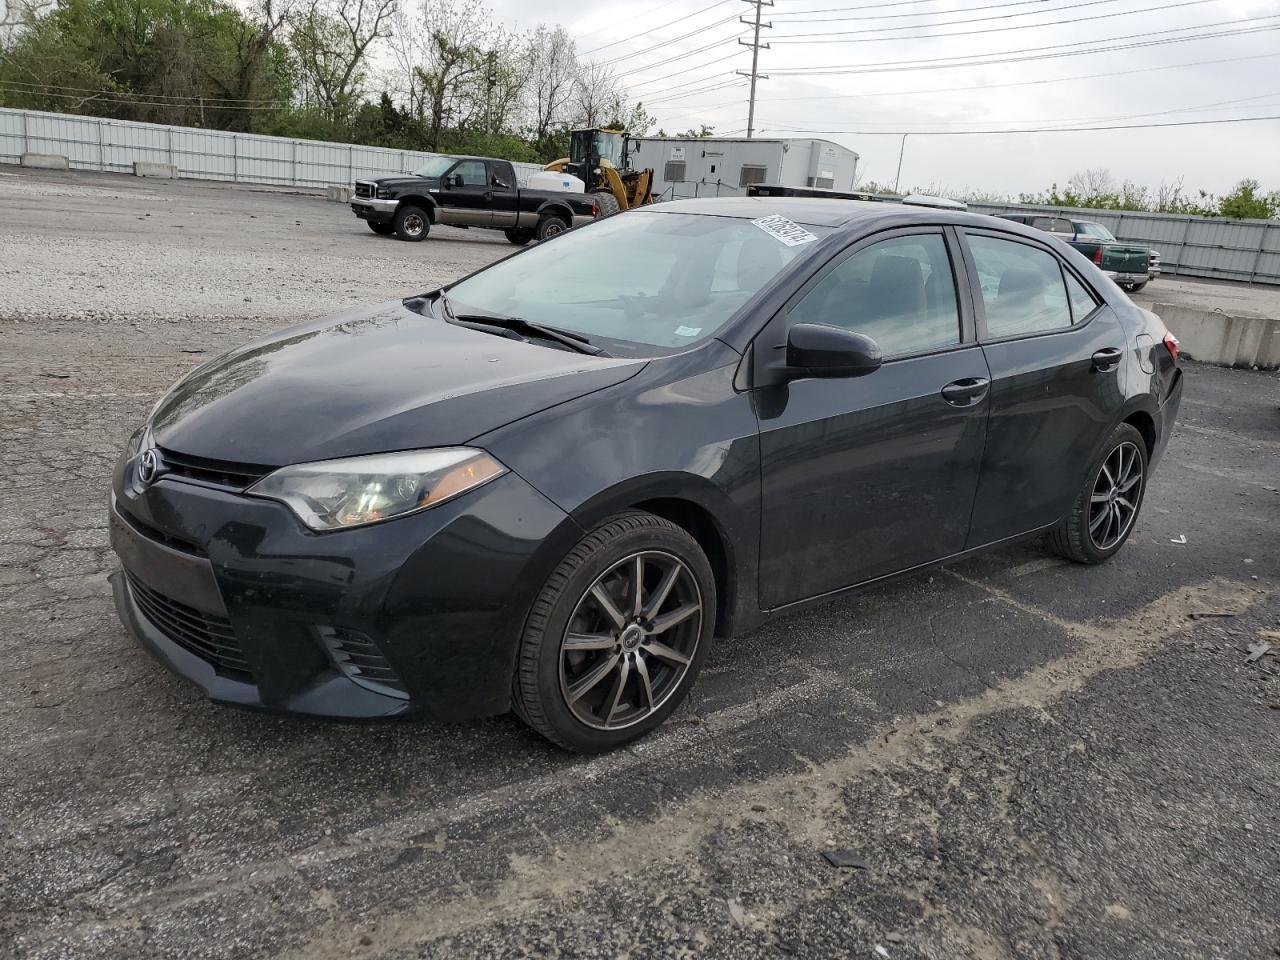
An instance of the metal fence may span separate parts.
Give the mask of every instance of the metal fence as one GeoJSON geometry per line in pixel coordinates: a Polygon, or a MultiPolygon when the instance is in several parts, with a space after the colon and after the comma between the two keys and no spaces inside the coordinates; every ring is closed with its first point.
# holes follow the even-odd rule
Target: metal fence
{"type": "Polygon", "coordinates": [[[1146,244],[1161,252],[1162,273],[1271,284],[1280,284],[1280,220],[1239,220],[1167,214],[1019,205],[969,204],[969,210],[980,213],[1043,213],[1103,223],[1120,240],[1146,244]]]}
{"type": "MultiPolygon", "coordinates": [[[[24,152],[66,156],[73,169],[131,172],[135,161],[173,164],[182,178],[203,179],[312,188],[349,184],[355,179],[407,173],[420,166],[431,153],[155,124],[0,108],[0,162],[17,163],[24,152]]],[[[523,184],[528,175],[541,169],[537,164],[515,163],[518,180],[523,184]]]]}

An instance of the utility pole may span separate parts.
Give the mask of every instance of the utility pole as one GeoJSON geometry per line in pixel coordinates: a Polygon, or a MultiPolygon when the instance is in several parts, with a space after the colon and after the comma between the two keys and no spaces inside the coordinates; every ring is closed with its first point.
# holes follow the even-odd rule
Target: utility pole
{"type": "Polygon", "coordinates": [[[752,48],[752,63],[750,73],[741,70],[735,71],[738,75],[750,76],[749,110],[747,132],[747,139],[752,138],[754,129],[754,115],[757,79],[769,79],[768,75],[758,73],[758,56],[760,49],[770,49],[769,43],[760,44],[760,29],[772,29],[772,23],[762,23],[761,19],[763,6],[774,7],[774,0],[743,0],[755,7],[754,21],[740,16],[740,22],[753,28],[753,39],[750,43],[739,38],[738,43],[752,48]]]}
{"type": "Polygon", "coordinates": [[[897,172],[895,176],[894,193],[899,193],[899,185],[904,153],[905,153],[905,144],[908,134],[903,133],[900,148],[900,153],[897,168],[897,172]]]}

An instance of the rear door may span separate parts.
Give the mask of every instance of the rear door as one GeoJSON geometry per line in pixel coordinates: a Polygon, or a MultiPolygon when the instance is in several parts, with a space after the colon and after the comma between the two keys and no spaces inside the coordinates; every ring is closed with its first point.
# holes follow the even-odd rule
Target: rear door
{"type": "Polygon", "coordinates": [[[867,581],[963,550],[981,462],[987,415],[987,366],[975,340],[967,296],[959,296],[955,268],[961,263],[954,234],[939,227],[909,229],[879,234],[859,242],[826,265],[800,289],[753,343],[759,387],[754,392],[760,427],[762,486],[760,593],[763,606],[771,608],[867,581]],[[770,384],[764,368],[785,344],[787,327],[797,322],[830,324],[864,333],[876,339],[887,361],[876,371],[857,378],[793,380],[784,384],[770,384]]]}
{"type": "Polygon", "coordinates": [[[990,372],[990,421],[967,547],[981,546],[1050,525],[1060,519],[1076,496],[1100,443],[1116,419],[1124,397],[1118,378],[1127,335],[1111,310],[1048,246],[1029,239],[993,231],[967,229],[962,231],[979,336],[990,372]]]}
{"type": "Polygon", "coordinates": [[[442,189],[443,206],[437,214],[442,223],[472,226],[490,226],[493,220],[492,203],[492,193],[489,181],[488,163],[480,159],[463,159],[453,166],[444,178],[442,189]],[[455,183],[455,178],[460,178],[461,183],[455,183]]]}

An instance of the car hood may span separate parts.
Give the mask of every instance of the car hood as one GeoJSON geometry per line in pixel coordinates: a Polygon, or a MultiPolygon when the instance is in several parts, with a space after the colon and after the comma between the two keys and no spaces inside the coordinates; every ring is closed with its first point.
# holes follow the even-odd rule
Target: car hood
{"type": "Polygon", "coordinates": [[[192,456],[254,465],[273,466],[379,452],[461,444],[515,420],[630,378],[644,366],[645,360],[595,357],[473,330],[417,313],[398,301],[295,327],[253,342],[198,367],[173,386],[152,412],[152,440],[161,447],[192,456]]]}
{"type": "Polygon", "coordinates": [[[414,175],[382,178],[372,181],[379,188],[395,189],[414,188],[420,189],[426,186],[439,186],[439,177],[422,177],[414,175]]]}

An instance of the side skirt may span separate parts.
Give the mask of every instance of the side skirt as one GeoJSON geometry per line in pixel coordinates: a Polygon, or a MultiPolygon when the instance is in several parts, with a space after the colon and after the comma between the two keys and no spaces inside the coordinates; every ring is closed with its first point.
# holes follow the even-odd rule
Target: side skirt
{"type": "Polygon", "coordinates": [[[1029,531],[976,547],[967,549],[948,556],[855,584],[792,602],[764,611],[764,617],[768,618],[781,613],[789,613],[813,604],[866,591],[916,574],[923,571],[936,568],[986,552],[1020,542],[1033,539],[1043,535],[1057,526],[1059,520],[1029,531]]]}

